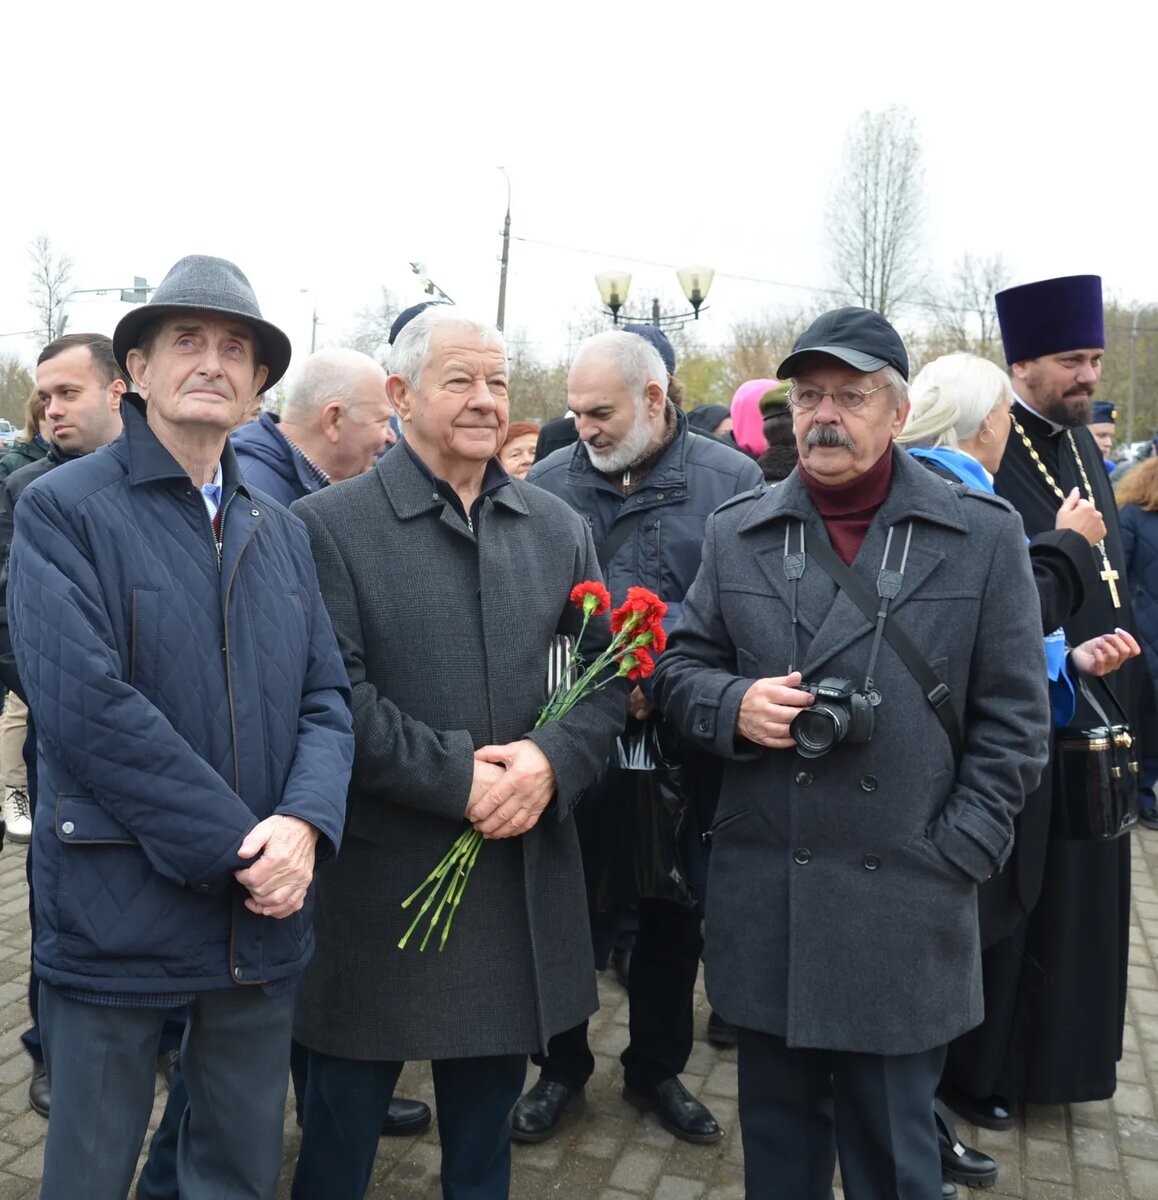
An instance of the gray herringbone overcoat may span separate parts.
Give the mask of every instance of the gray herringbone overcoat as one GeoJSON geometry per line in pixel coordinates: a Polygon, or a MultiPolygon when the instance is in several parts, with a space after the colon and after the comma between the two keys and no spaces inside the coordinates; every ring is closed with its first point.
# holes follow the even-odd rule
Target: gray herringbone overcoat
{"type": "MultiPolygon", "coordinates": [[[[626,686],[617,683],[533,735],[555,770],[558,794],[535,828],[522,836],[484,844],[444,950],[396,947],[415,912],[399,907],[464,830],[474,748],[518,740],[530,731],[546,698],[547,653],[556,632],[577,633],[579,612],[568,602],[573,585],[600,573],[586,524],[557,498],[515,479],[485,496],[471,528],[401,444],[367,474],[302,499],[293,506],[308,528],[320,582],[352,683],[356,748],[343,853],[318,879],[316,954],[300,986],[296,1038],[329,1055],[361,1059],[404,1060],[525,1053],[544,1047],[549,1037],[582,1021],[598,1007],[582,870],[571,807],[602,764],[625,718],[626,686]]],[[[607,617],[595,621],[583,645],[607,644],[607,617]]]]}
{"type": "MultiPolygon", "coordinates": [[[[914,527],[901,590],[890,611],[950,690],[965,740],[960,763],[923,692],[887,643],[881,650],[873,677],[882,697],[869,743],[839,745],[826,756],[806,761],[793,750],[762,749],[735,734],[741,698],[755,680],[788,673],[792,590],[785,571],[785,535],[803,522],[826,538],[822,522],[797,473],[775,489],[725,504],[708,522],[702,566],[655,678],[659,706],[686,735],[729,760],[713,833],[706,930],[707,989],[714,1009],[732,1023],[784,1037],[791,1046],[886,1054],[914,1053],[946,1043],[983,1018],[976,888],[1010,853],[1014,816],[1046,763],[1049,710],[1040,613],[1020,519],[1005,502],[944,482],[896,450],[891,487],[851,568],[875,594],[889,528],[914,527]]],[[[863,685],[874,626],[810,557],[799,583],[799,656],[806,683],[841,676],[863,685]]]]}

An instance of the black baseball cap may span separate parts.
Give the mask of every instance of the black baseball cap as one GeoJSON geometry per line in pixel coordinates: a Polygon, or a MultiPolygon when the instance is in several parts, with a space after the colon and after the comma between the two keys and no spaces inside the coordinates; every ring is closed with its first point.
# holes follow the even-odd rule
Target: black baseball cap
{"type": "Polygon", "coordinates": [[[864,373],[871,373],[891,365],[907,380],[909,376],[909,362],[906,350],[898,333],[880,313],[858,307],[845,307],[821,315],[796,340],[792,352],[778,367],[776,373],[779,379],[794,378],[805,355],[811,353],[827,354],[864,373]]]}

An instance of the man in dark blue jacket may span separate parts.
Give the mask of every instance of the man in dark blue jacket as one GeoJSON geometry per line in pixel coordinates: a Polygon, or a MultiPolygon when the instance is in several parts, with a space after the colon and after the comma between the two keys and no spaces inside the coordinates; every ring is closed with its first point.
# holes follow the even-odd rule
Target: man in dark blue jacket
{"type": "Polygon", "coordinates": [[[321,597],[304,527],[279,505],[247,491],[226,437],[241,412],[284,373],[291,353],[286,335],[262,318],[246,276],[224,260],[192,255],[174,266],[148,303],[121,319],[113,350],[138,387],[122,405],[125,433],[110,448],[56,469],[27,488],[16,511],[8,600],[13,649],[38,730],[41,795],[33,833],[42,1034],[53,1094],[41,1195],[46,1200],[119,1200],[127,1194],[152,1108],[157,1039],[167,1008],[190,1006],[180,1065],[190,1095],[176,1164],[180,1194],[273,1197],[279,1175],[294,989],[314,946],[310,920],[315,860],[332,855],[340,841],[353,747],[348,680],[321,597]]]}
{"type": "Polygon", "coordinates": [[[369,469],[394,435],[389,423],[394,412],[386,393],[386,373],[371,357],[348,348],[318,351],[307,359],[289,390],[281,421],[268,412],[238,428],[230,437],[245,481],[286,505],[333,482],[354,477],[369,469]]]}
{"type": "MultiPolygon", "coordinates": [[[[575,414],[579,445],[558,449],[533,467],[527,478],[568,503],[587,519],[613,601],[621,604],[630,586],[647,586],[669,604],[665,625],[674,625],[699,566],[706,519],[719,504],[761,484],[760,468],[742,452],[691,431],[685,417],[668,398],[669,368],[652,338],[616,330],[586,340],[577,351],[568,380],[568,408],[575,414]]],[[[699,912],[664,898],[643,897],[638,901],[639,933],[629,973],[630,1043],[623,1055],[626,1100],[654,1112],[671,1133],[694,1144],[716,1141],[722,1132],[709,1110],[688,1093],[679,1080],[692,1046],[692,999],[702,946],[699,912]]],[[[541,1069],[540,1081],[517,1104],[511,1121],[514,1138],[535,1143],[553,1135],[594,1069],[585,1023],[551,1039],[547,1055],[534,1058],[541,1069]]],[[[582,846],[590,884],[594,864],[608,854],[606,829],[587,829],[582,846]]],[[[715,802],[714,761],[698,763],[700,779],[693,788],[697,802],[715,802]]],[[[597,963],[605,960],[612,932],[605,914],[592,913],[597,963]]],[[[631,717],[644,722],[653,713],[646,683],[630,695],[631,717]]],[[[586,817],[602,806],[618,807],[613,784],[604,796],[586,798],[586,817]]]]}

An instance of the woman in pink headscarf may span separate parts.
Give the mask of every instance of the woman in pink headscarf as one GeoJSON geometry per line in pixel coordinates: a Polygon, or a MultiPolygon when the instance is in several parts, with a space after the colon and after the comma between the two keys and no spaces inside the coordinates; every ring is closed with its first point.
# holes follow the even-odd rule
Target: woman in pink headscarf
{"type": "Polygon", "coordinates": [[[731,401],[732,429],[733,438],[739,447],[753,458],[757,458],[768,448],[763,429],[764,417],[759,408],[760,399],[768,392],[780,386],[777,379],[756,379],[744,382],[737,389],[731,401]]]}

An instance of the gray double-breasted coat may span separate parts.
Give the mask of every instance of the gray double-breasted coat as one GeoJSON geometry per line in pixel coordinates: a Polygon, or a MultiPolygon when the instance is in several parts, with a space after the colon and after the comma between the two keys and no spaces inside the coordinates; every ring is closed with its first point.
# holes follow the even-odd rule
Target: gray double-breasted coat
{"type": "MultiPolygon", "coordinates": [[[[873,673],[882,697],[869,743],[837,745],[827,756],[806,761],[793,750],[764,749],[735,734],[741,698],[756,679],[787,674],[790,650],[790,588],[784,568],[785,531],[802,521],[825,537],[823,525],[797,473],[775,489],[725,504],[708,522],[703,564],[654,680],[658,704],[688,737],[729,760],[712,839],[705,954],[709,998],[720,1015],[737,1025],[785,1037],[789,1045],[883,1054],[916,1053],[945,1043],[982,1020],[982,1002],[976,888],[1010,853],[1014,817],[1046,760],[1050,716],[1038,602],[1020,520],[1006,503],[942,481],[895,449],[892,485],[851,568],[875,591],[889,527],[914,528],[901,591],[889,611],[949,687],[964,736],[962,760],[955,764],[948,738],[914,678],[886,643],[873,673]]],[[[863,684],[874,626],[811,558],[799,583],[799,663],[807,683],[836,675],[863,684]]]]}
{"type": "MultiPolygon", "coordinates": [[[[554,767],[558,795],[532,831],[483,845],[444,950],[418,951],[419,931],[404,952],[396,947],[416,911],[399,907],[465,829],[474,749],[526,737],[545,700],[549,648],[556,633],[578,633],[579,614],[568,598],[575,583],[601,577],[587,526],[562,501],[516,479],[485,495],[471,528],[402,445],[364,476],[325,489],[294,504],[309,531],[321,587],[352,683],[356,747],[345,840],[339,860],[318,874],[316,953],[299,989],[296,1037],[309,1047],[331,1055],[366,1060],[434,1059],[533,1052],[598,1007],[583,878],[571,807],[601,766],[625,718],[626,686],[618,683],[579,704],[567,717],[531,734],[554,767]]],[[[593,621],[583,647],[593,651],[609,637],[606,616],[593,621]]]]}

